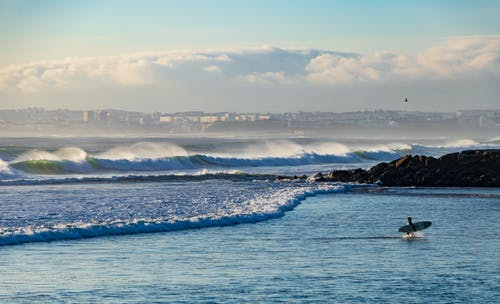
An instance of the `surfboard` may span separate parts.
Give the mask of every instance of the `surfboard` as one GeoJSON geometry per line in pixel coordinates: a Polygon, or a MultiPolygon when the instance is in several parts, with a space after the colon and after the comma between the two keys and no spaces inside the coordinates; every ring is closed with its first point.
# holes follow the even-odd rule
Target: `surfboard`
{"type": "Polygon", "coordinates": [[[423,230],[431,226],[432,222],[428,221],[421,221],[423,222],[419,222],[413,223],[413,224],[415,228],[415,231],[411,225],[407,225],[400,227],[398,231],[400,232],[404,232],[408,233],[409,232],[413,232],[423,230]]]}

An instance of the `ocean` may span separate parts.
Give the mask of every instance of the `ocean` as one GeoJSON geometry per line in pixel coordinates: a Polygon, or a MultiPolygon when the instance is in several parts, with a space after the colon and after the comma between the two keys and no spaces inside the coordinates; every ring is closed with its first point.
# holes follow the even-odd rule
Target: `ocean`
{"type": "Polygon", "coordinates": [[[498,239],[500,208],[500,188],[389,188],[372,185],[321,183],[285,177],[309,175],[334,169],[365,168],[409,154],[422,154],[438,157],[447,153],[469,149],[500,148],[499,138],[489,140],[349,139],[305,138],[174,137],[162,138],[1,138],[0,146],[0,303],[292,303],[495,303],[500,297],[500,243],[498,239]],[[397,231],[409,215],[416,221],[433,221],[432,226],[409,240],[397,231]]]}

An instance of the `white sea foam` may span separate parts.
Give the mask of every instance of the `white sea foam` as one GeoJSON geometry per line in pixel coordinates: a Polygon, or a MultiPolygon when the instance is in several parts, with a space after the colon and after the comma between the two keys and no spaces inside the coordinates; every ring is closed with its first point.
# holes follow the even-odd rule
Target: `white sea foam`
{"type": "MultiPolygon", "coordinates": [[[[197,171],[192,174],[194,176],[213,175],[223,174],[234,175],[244,174],[246,173],[240,170],[215,170],[203,169],[198,171],[197,171]]],[[[186,175],[186,173],[181,173],[182,175],[186,175]]]]}
{"type": "MultiPolygon", "coordinates": [[[[154,217],[142,215],[142,208],[136,209],[137,214],[127,219],[110,219],[102,218],[96,219],[92,214],[100,210],[95,210],[89,214],[89,219],[77,221],[39,224],[37,225],[0,227],[0,245],[9,245],[30,242],[40,242],[67,239],[76,239],[112,235],[170,231],[184,229],[231,225],[245,223],[252,223],[282,216],[287,211],[292,209],[307,197],[322,193],[345,192],[346,186],[327,184],[321,184],[297,186],[292,187],[288,184],[284,184],[282,188],[271,188],[256,195],[250,191],[240,199],[235,198],[227,200],[219,196],[215,202],[208,197],[199,197],[196,204],[181,203],[173,205],[168,205],[171,209],[164,213],[165,204],[148,204],[149,208],[157,208],[159,215],[154,217]]],[[[67,210],[68,219],[74,217],[74,211],[67,210]]],[[[134,209],[129,209],[124,215],[130,216],[134,209]]],[[[80,207],[87,208],[97,208],[87,204],[80,207]]]]}

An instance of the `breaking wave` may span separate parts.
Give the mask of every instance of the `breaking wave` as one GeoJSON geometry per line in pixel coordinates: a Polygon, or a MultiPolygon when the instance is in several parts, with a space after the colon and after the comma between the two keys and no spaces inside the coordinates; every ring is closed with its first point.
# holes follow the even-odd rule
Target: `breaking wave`
{"type": "Polygon", "coordinates": [[[0,159],[0,173],[6,173],[10,172],[9,164],[4,161],[0,159]]]}
{"type": "Polygon", "coordinates": [[[160,143],[140,142],[127,147],[116,147],[101,153],[95,155],[95,159],[118,160],[125,160],[132,161],[142,159],[158,159],[174,157],[186,157],[188,154],[185,149],[177,145],[169,143],[160,143]]]}
{"type": "Polygon", "coordinates": [[[212,148],[201,151],[191,150],[169,143],[157,143],[141,142],[128,146],[116,147],[100,152],[91,153],[77,147],[66,147],[51,151],[36,149],[26,151],[8,161],[0,160],[0,179],[17,172],[42,175],[81,174],[107,174],[115,172],[125,173],[162,171],[209,170],[222,170],[255,167],[276,167],[333,164],[375,163],[382,161],[391,161],[400,157],[405,154],[420,154],[437,157],[450,152],[459,151],[464,148],[488,148],[499,146],[489,143],[482,143],[469,139],[460,139],[439,144],[427,145],[400,143],[376,144],[360,146],[348,146],[344,144],[333,142],[306,144],[299,144],[284,140],[267,141],[255,143],[238,143],[235,148],[229,144],[221,147],[217,146],[214,152],[212,148]]]}
{"type": "Polygon", "coordinates": [[[64,161],[79,162],[84,161],[88,154],[83,150],[77,147],[65,147],[52,152],[36,149],[25,152],[19,156],[14,160],[14,163],[37,160],[56,161],[64,161]]]}
{"type": "Polygon", "coordinates": [[[294,166],[317,164],[342,163],[354,163],[368,161],[383,161],[392,160],[402,156],[399,152],[386,147],[379,146],[368,149],[352,151],[347,146],[336,143],[324,143],[311,146],[303,146],[285,141],[269,142],[257,147],[247,147],[242,151],[227,153],[216,152],[212,153],[189,153],[183,148],[173,144],[143,143],[138,143],[128,147],[118,147],[102,152],[91,154],[80,148],[74,147],[62,148],[52,152],[37,149],[26,151],[11,161],[0,164],[0,168],[7,166],[5,170],[15,169],[26,173],[47,175],[62,174],[79,174],[117,172],[150,171],[193,170],[224,168],[259,167],[294,166]]]}
{"type": "Polygon", "coordinates": [[[32,160],[11,163],[11,167],[15,169],[30,173],[39,174],[63,174],[80,173],[105,172],[152,171],[179,170],[187,170],[209,168],[228,168],[251,167],[284,166],[298,166],[312,164],[343,163],[351,163],[360,162],[368,160],[390,160],[398,158],[400,155],[394,152],[389,152],[382,151],[378,152],[358,152],[350,153],[344,156],[332,155],[324,155],[313,153],[304,153],[299,155],[288,157],[239,158],[237,157],[221,157],[199,154],[184,156],[178,156],[162,158],[126,159],[107,159],[87,156],[83,161],[57,160],[46,159],[32,160]]]}
{"type": "Polygon", "coordinates": [[[285,212],[293,209],[303,200],[308,197],[323,193],[346,192],[346,186],[336,185],[317,185],[277,189],[263,193],[254,197],[250,197],[238,203],[223,206],[227,209],[220,209],[220,206],[210,207],[211,205],[205,206],[201,214],[193,215],[186,213],[185,209],[174,211],[170,214],[152,218],[136,217],[128,219],[95,220],[16,227],[0,227],[0,245],[12,245],[33,242],[43,242],[61,240],[89,238],[112,235],[135,234],[142,233],[163,232],[186,229],[233,225],[245,223],[253,223],[283,216],[285,212]]]}

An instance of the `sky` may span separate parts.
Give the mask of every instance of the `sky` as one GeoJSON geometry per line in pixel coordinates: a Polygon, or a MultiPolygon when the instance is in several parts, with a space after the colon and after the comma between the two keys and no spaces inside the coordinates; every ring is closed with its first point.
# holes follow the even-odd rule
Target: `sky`
{"type": "Polygon", "coordinates": [[[454,111],[462,109],[500,109],[500,1],[384,1],[380,0],[334,1],[281,1],[240,0],[126,1],[0,0],[0,109],[34,107],[77,109],[81,110],[111,108],[149,112],[170,112],[200,110],[210,112],[227,111],[248,112],[329,111],[337,112],[380,109],[389,110],[454,111]]]}

